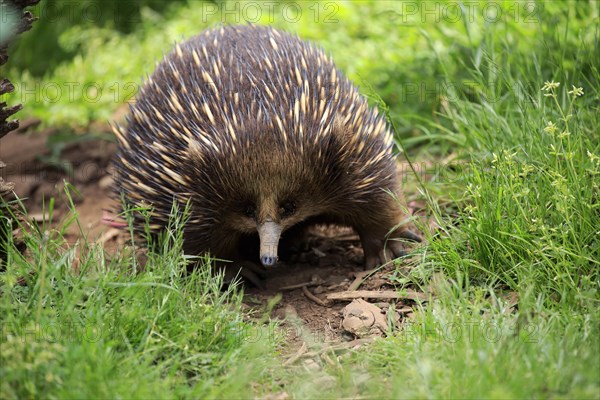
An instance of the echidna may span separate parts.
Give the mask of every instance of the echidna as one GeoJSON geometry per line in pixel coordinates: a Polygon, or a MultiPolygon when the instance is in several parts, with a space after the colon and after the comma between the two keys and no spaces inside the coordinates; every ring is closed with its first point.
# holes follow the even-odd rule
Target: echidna
{"type": "MultiPolygon", "coordinates": [[[[116,194],[132,204],[147,203],[152,205],[151,228],[158,231],[167,226],[174,200],[182,210],[189,201],[189,218],[184,229],[184,252],[194,254],[208,252],[218,258],[242,262],[249,253],[248,248],[258,234],[260,245],[255,257],[266,267],[276,265],[280,236],[292,227],[317,222],[332,222],[355,227],[364,249],[366,267],[373,267],[403,253],[401,244],[395,238],[419,239],[417,235],[398,225],[404,217],[393,194],[399,192],[392,134],[384,119],[365,99],[322,50],[287,33],[268,27],[247,25],[222,27],[206,31],[180,44],[160,62],[155,71],[143,85],[127,119],[127,127],[114,127],[119,144],[116,159],[116,194]]],[[[140,216],[136,223],[141,226],[144,222],[140,216]]]]}

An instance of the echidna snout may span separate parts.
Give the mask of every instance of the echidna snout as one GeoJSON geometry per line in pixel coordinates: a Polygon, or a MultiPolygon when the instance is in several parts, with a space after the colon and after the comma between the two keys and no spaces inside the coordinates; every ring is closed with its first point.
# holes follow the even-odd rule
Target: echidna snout
{"type": "Polygon", "coordinates": [[[260,260],[263,266],[267,267],[271,267],[275,265],[278,259],[278,246],[281,233],[282,230],[281,225],[270,219],[258,225],[258,231],[260,243],[260,260]]]}

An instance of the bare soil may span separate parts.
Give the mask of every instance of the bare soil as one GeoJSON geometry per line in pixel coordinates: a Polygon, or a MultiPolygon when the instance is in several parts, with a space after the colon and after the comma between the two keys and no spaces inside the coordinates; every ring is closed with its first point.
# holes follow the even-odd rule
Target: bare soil
{"type": "MultiPolygon", "coordinates": [[[[256,310],[264,310],[269,300],[280,293],[282,297],[272,311],[272,317],[282,319],[282,327],[289,327],[288,334],[293,349],[301,351],[307,341],[335,343],[384,334],[384,332],[362,334],[360,330],[348,329],[344,315],[361,313],[359,302],[351,303],[355,308],[349,311],[347,307],[353,299],[327,300],[328,294],[355,290],[384,292],[392,297],[398,294],[390,277],[397,269],[393,263],[365,274],[363,263],[363,254],[358,236],[351,228],[336,226],[316,226],[311,231],[306,244],[290,263],[280,266],[266,278],[264,289],[248,286],[245,290],[247,306],[256,310]]],[[[22,121],[22,128],[7,135],[0,143],[0,159],[7,165],[3,172],[5,180],[15,183],[15,192],[23,201],[31,218],[41,221],[48,217],[44,214],[50,198],[55,198],[53,223],[58,223],[69,214],[69,203],[64,191],[64,181],[71,183],[77,190],[73,197],[83,234],[77,224],[71,224],[66,233],[67,243],[74,243],[84,235],[91,241],[101,241],[109,253],[125,243],[128,233],[107,225],[102,221],[107,209],[115,209],[117,205],[110,197],[111,174],[110,161],[116,147],[112,141],[73,135],[74,140],[61,148],[51,144],[53,136],[66,133],[54,128],[36,130],[37,121],[22,121]]],[[[392,304],[395,314],[392,319],[399,322],[408,315],[415,302],[415,298],[378,298],[375,294],[373,298],[364,298],[380,308],[385,316],[392,304]]],[[[91,127],[91,131],[108,136],[111,130],[108,125],[99,124],[91,127]]],[[[368,319],[359,316],[357,320],[369,324],[368,319]]]]}

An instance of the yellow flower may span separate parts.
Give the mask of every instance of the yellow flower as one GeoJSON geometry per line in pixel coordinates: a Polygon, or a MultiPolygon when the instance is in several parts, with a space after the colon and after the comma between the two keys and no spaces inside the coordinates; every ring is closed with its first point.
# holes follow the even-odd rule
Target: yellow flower
{"type": "Polygon", "coordinates": [[[551,91],[554,89],[559,87],[560,83],[561,82],[547,81],[544,84],[544,86],[542,88],[543,91],[551,91]]]}
{"type": "Polygon", "coordinates": [[[550,121],[546,124],[548,125],[542,130],[545,132],[550,134],[554,134],[558,128],[557,127],[552,121],[550,121]]]}
{"type": "Polygon", "coordinates": [[[562,132],[558,135],[560,139],[562,139],[568,136],[570,136],[571,133],[567,130],[562,132]]]}
{"type": "Polygon", "coordinates": [[[578,97],[583,95],[584,94],[583,89],[582,87],[575,87],[573,84],[572,88],[574,88],[570,91],[568,91],[568,93],[573,95],[574,97],[578,97]]]}

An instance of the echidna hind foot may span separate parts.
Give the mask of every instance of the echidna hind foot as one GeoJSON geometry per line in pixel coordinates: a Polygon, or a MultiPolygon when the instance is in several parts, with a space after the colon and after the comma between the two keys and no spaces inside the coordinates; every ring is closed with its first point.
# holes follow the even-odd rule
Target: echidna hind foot
{"type": "MultiPolygon", "coordinates": [[[[403,216],[394,200],[390,198],[387,205],[387,211],[365,213],[366,218],[358,221],[353,225],[359,235],[363,249],[365,261],[365,268],[370,269],[389,262],[396,258],[401,257],[406,255],[406,240],[417,242],[421,242],[420,236],[413,232],[406,226],[397,226],[401,223],[403,216]]],[[[386,205],[382,204],[383,210],[386,210],[386,205]]]]}
{"type": "Polygon", "coordinates": [[[360,229],[359,234],[364,253],[366,269],[371,269],[389,262],[395,259],[406,255],[404,239],[421,243],[421,239],[418,235],[407,229],[401,229],[394,231],[389,234],[383,233],[381,229],[377,229],[373,228],[372,230],[366,229],[360,229]]]}

